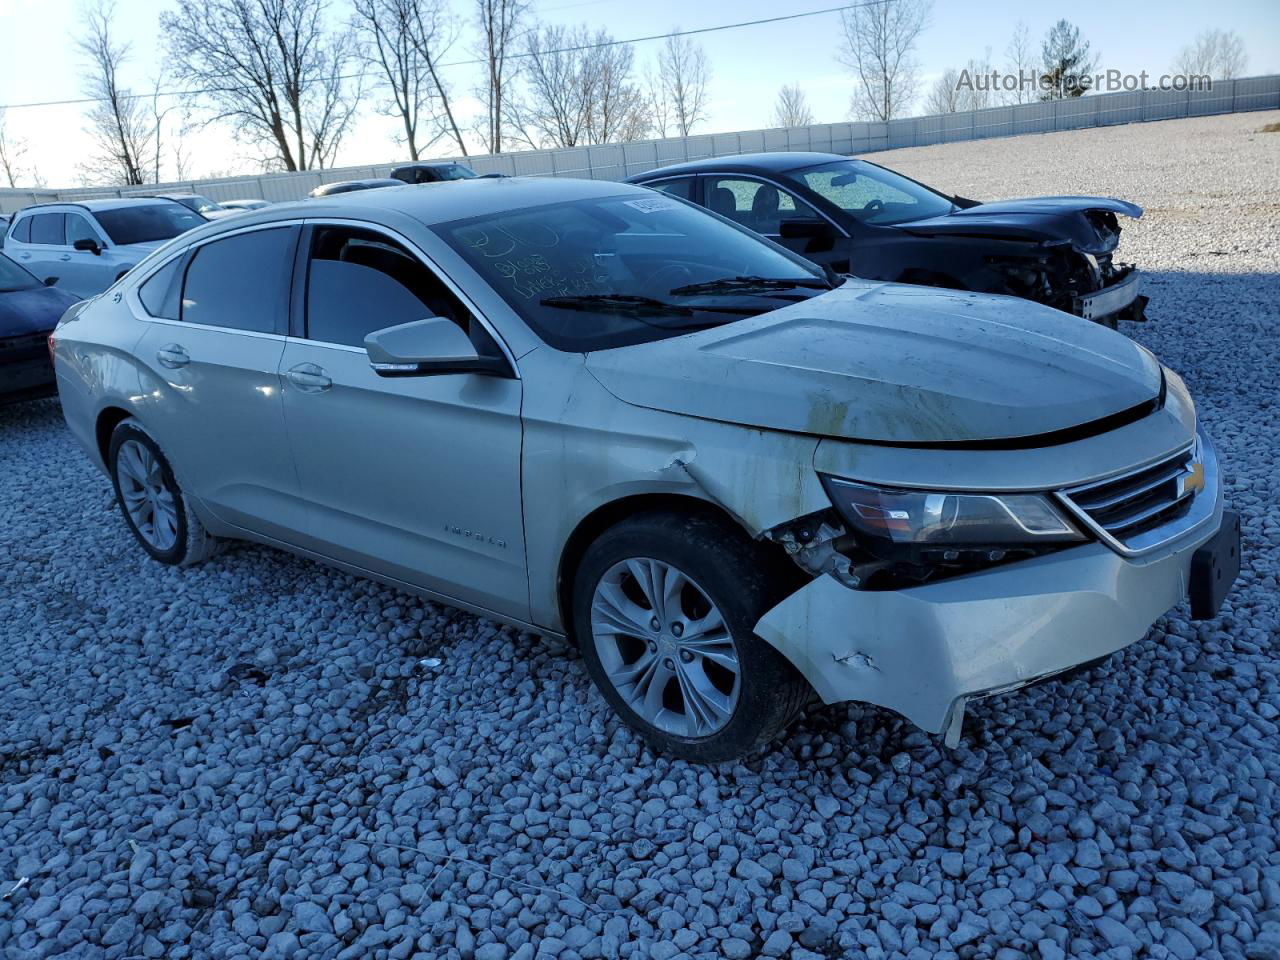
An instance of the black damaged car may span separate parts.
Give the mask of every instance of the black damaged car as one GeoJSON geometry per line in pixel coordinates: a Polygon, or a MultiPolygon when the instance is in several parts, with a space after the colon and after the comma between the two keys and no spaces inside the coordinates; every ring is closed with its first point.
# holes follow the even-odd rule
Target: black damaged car
{"type": "Polygon", "coordinates": [[[1055,196],[984,203],[944,194],[876,164],[832,154],[785,152],[711,158],[659,168],[628,180],[700,204],[821,264],[859,277],[1020,296],[1114,327],[1118,320],[1143,320],[1147,298],[1139,293],[1140,277],[1133,266],[1114,259],[1121,230],[1117,215],[1138,218],[1143,209],[1128,202],[1103,197],[1055,196]]]}
{"type": "Polygon", "coordinates": [[[65,311],[80,299],[62,289],[43,282],[0,252],[0,405],[55,395],[56,388],[47,338],[65,311]]]}

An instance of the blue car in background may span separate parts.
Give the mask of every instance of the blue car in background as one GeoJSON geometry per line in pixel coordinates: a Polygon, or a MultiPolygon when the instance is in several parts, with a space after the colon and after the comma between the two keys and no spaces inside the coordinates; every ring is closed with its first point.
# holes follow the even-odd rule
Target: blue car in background
{"type": "Polygon", "coordinates": [[[0,253],[0,405],[54,395],[56,388],[48,344],[48,337],[65,311],[80,299],[66,290],[44,283],[4,254],[0,253]]]}

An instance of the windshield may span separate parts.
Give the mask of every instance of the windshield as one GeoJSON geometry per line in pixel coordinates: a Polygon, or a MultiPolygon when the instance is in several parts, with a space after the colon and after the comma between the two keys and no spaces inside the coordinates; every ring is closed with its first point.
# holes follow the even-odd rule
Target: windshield
{"type": "Polygon", "coordinates": [[[441,180],[455,180],[477,178],[478,176],[474,171],[467,167],[455,164],[436,168],[441,180]]]}
{"type": "Polygon", "coordinates": [[[891,171],[863,161],[843,160],[794,171],[789,176],[801,181],[813,191],[861,222],[874,225],[896,224],[948,214],[955,208],[950,199],[891,171]]]}
{"type": "Polygon", "coordinates": [[[190,208],[201,213],[223,209],[220,205],[203,196],[196,195],[179,201],[190,208]]]}
{"type": "Polygon", "coordinates": [[[35,277],[5,255],[0,253],[0,293],[11,292],[39,287],[40,283],[35,277]]]}
{"type": "Polygon", "coordinates": [[[435,229],[544,340],[557,349],[582,352],[660,339],[772,310],[829,287],[817,269],[747,232],[670,197],[632,195],[573,201],[455,221],[435,229]]]}
{"type": "Polygon", "coordinates": [[[176,202],[164,202],[95,211],[94,215],[113,243],[123,245],[168,240],[207,222],[201,215],[176,202]]]}

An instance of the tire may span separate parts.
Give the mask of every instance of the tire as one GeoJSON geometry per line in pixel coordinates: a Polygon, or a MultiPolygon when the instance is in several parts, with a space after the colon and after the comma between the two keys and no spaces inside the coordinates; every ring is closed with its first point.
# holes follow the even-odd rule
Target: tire
{"type": "Polygon", "coordinates": [[[572,625],[590,675],[605,699],[654,749],[692,761],[712,763],[733,760],[757,751],[780,735],[801,711],[813,691],[787,658],[752,632],[755,622],[785,596],[796,572],[778,566],[763,548],[727,522],[714,517],[648,511],[608,529],[586,550],[573,581],[572,625]],[[645,589],[642,578],[675,585],[684,580],[678,591],[645,589]],[[656,593],[666,594],[665,610],[657,609],[649,597],[656,593]],[[725,629],[714,629],[717,611],[725,629]],[[736,660],[736,673],[725,665],[736,660]]]}
{"type": "Polygon", "coordinates": [[[127,526],[142,547],[153,559],[169,565],[186,566],[201,562],[217,553],[221,545],[220,541],[208,533],[191,507],[190,500],[178,483],[167,459],[152,436],[133,418],[127,418],[117,425],[111,436],[107,459],[116,499],[127,526]]]}

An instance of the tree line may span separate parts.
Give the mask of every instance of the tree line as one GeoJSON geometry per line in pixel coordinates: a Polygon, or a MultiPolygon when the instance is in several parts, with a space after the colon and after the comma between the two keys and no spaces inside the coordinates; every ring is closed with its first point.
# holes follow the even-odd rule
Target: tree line
{"type": "MultiPolygon", "coordinates": [[[[622,142],[693,133],[708,122],[712,71],[705,50],[688,36],[666,36],[647,66],[638,65],[634,44],[615,39],[606,29],[538,22],[529,0],[347,0],[344,8],[331,8],[330,0],[179,0],[158,18],[165,65],[141,92],[122,81],[133,60],[132,46],[117,27],[115,0],[91,0],[74,43],[84,69],[83,93],[93,101],[84,118],[93,145],[79,171],[86,182],[135,185],[193,176],[187,132],[198,126],[225,124],[264,170],[300,171],[331,166],[366,106],[394,120],[397,142],[413,161],[432,154],[467,156],[475,144],[484,153],[622,142]],[[461,88],[448,68],[466,63],[474,67],[478,82],[461,88]],[[480,111],[459,109],[469,94],[480,111]],[[187,91],[177,98],[163,92],[174,87],[187,91]]],[[[921,96],[923,72],[915,54],[918,39],[929,24],[932,0],[897,0],[842,10],[836,57],[851,74],[850,117],[885,121],[908,115],[918,103],[929,114],[1082,94],[1064,83],[1065,76],[1092,72],[1097,58],[1078,29],[1063,19],[1051,27],[1036,51],[1025,23],[1015,24],[1001,66],[1006,74],[1047,78],[1041,89],[994,90],[971,81],[993,71],[991,51],[943,71],[921,96]]],[[[1172,70],[1229,79],[1246,65],[1243,43],[1236,33],[1211,29],[1181,51],[1172,70]]],[[[767,122],[781,128],[815,122],[803,88],[795,82],[781,86],[767,122]]],[[[38,180],[22,140],[6,136],[0,110],[0,183],[38,180]]]]}

